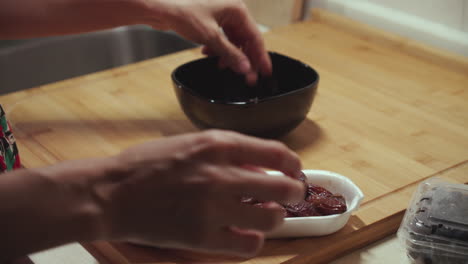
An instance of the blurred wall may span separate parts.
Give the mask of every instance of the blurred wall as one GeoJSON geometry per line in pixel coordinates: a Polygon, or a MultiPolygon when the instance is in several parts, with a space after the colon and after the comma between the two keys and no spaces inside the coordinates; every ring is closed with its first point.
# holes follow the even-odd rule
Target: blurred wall
{"type": "Polygon", "coordinates": [[[318,7],[327,9],[354,19],[391,32],[410,38],[456,53],[468,56],[468,0],[308,0],[305,6],[305,16],[309,16],[308,10],[313,7],[318,7]]]}
{"type": "Polygon", "coordinates": [[[260,24],[269,28],[272,28],[285,25],[296,22],[302,19],[303,11],[303,7],[305,0],[244,0],[251,13],[256,21],[260,24]]]}

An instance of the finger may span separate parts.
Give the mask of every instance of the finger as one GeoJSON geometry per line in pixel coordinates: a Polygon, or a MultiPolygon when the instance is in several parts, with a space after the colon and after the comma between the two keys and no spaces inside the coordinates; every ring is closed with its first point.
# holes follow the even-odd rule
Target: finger
{"type": "Polygon", "coordinates": [[[298,155],[288,148],[287,146],[280,142],[275,140],[268,140],[247,136],[237,133],[228,133],[234,143],[228,154],[233,162],[239,164],[247,164],[281,171],[290,176],[297,177],[301,174],[301,163],[298,155]]]}
{"type": "Polygon", "coordinates": [[[245,74],[251,71],[251,65],[247,57],[240,49],[235,46],[218,30],[213,30],[209,38],[205,42],[206,46],[228,64],[230,68],[237,72],[241,74],[245,74]]]}
{"type": "Polygon", "coordinates": [[[266,50],[264,47],[263,41],[261,38],[257,37],[245,47],[244,51],[251,61],[255,61],[256,62],[255,66],[262,75],[267,76],[272,76],[272,70],[273,72],[271,59],[266,50]]]}
{"type": "Polygon", "coordinates": [[[200,150],[195,154],[204,160],[210,159],[211,161],[226,162],[239,166],[245,165],[249,165],[277,170],[282,172],[287,175],[297,178],[301,175],[301,163],[297,154],[292,151],[283,144],[278,141],[261,139],[244,135],[236,132],[220,130],[210,130],[200,134],[198,139],[200,146],[200,150]]]}
{"type": "Polygon", "coordinates": [[[265,173],[265,171],[258,167],[253,166],[248,164],[245,164],[241,166],[242,168],[256,172],[263,173],[265,173]]]}
{"type": "Polygon", "coordinates": [[[250,72],[245,75],[245,77],[246,81],[249,86],[253,86],[257,83],[258,77],[258,76],[257,72],[253,71],[250,72]]]}
{"type": "MultiPolygon", "coordinates": [[[[224,69],[228,67],[228,64],[224,58],[220,57],[218,61],[218,66],[220,69],[224,69]]],[[[215,56],[215,53],[206,46],[205,45],[202,49],[202,53],[207,56],[215,56]]]]}
{"type": "MultiPolygon", "coordinates": [[[[257,83],[258,77],[258,75],[256,71],[250,71],[247,73],[245,73],[245,78],[246,82],[249,86],[253,86],[257,83]]],[[[218,61],[218,68],[223,69],[225,69],[229,66],[227,61],[226,63],[226,57],[220,57],[218,61]]],[[[202,53],[207,56],[214,56],[215,54],[213,51],[208,48],[209,47],[204,46],[202,50],[202,53]]]]}
{"type": "Polygon", "coordinates": [[[256,200],[267,201],[275,201],[281,204],[296,203],[304,199],[305,195],[305,187],[303,183],[295,179],[283,176],[274,176],[264,173],[260,173],[235,167],[227,169],[226,167],[226,172],[234,176],[222,192],[230,194],[235,198],[246,197],[252,197],[256,200]]]}
{"type": "Polygon", "coordinates": [[[213,252],[246,258],[254,257],[260,250],[263,246],[264,240],[264,236],[261,232],[250,230],[243,230],[238,228],[232,227],[227,227],[220,230],[213,235],[208,246],[213,252]]]}
{"type": "Polygon", "coordinates": [[[215,55],[213,51],[208,48],[207,46],[203,46],[202,50],[202,54],[206,55],[207,56],[213,56],[215,55]]]}
{"type": "Polygon", "coordinates": [[[259,71],[264,75],[270,76],[272,72],[272,67],[271,60],[265,48],[264,42],[261,33],[257,27],[255,22],[246,9],[239,9],[232,18],[232,19],[224,21],[222,26],[225,33],[229,40],[230,40],[237,46],[242,47],[243,51],[249,59],[254,69],[259,71]]]}
{"type": "Polygon", "coordinates": [[[223,226],[235,226],[239,228],[256,230],[265,232],[270,231],[281,225],[284,220],[284,209],[276,203],[267,203],[259,205],[253,205],[241,203],[238,199],[233,199],[225,204],[222,208],[227,208],[230,210],[218,210],[219,214],[216,218],[221,220],[220,223],[223,226]]]}

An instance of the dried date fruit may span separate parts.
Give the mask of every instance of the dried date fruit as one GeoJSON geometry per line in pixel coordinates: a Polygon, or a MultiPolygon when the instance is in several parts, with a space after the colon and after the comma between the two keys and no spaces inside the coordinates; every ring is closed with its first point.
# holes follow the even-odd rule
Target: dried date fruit
{"type": "Polygon", "coordinates": [[[313,205],[321,215],[328,215],[344,213],[347,209],[346,204],[344,199],[341,195],[337,195],[323,196],[319,194],[320,195],[312,195],[308,197],[306,201],[313,205]]]}
{"type": "MultiPolygon", "coordinates": [[[[305,183],[307,189],[304,200],[296,204],[291,204],[283,205],[285,217],[296,217],[319,216],[338,214],[344,213],[347,209],[346,202],[343,196],[336,194],[334,194],[328,190],[320,186],[313,184],[308,184],[306,181],[306,176],[302,173],[298,179],[305,183]]],[[[252,198],[242,198],[241,202],[253,205],[258,207],[262,207],[262,201],[259,201],[252,198]]]]}
{"type": "Polygon", "coordinates": [[[317,216],[321,215],[317,210],[317,208],[312,204],[305,201],[302,201],[296,204],[291,204],[284,206],[285,210],[293,217],[317,216]]]}
{"type": "Polygon", "coordinates": [[[306,197],[312,196],[314,195],[328,197],[333,195],[331,192],[324,188],[320,186],[312,184],[308,184],[307,189],[306,197]]]}

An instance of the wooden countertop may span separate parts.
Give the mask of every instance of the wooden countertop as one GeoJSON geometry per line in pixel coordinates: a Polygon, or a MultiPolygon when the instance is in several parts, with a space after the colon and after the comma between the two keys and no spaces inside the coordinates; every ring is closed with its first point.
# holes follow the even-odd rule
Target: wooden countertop
{"type": "MultiPolygon", "coordinates": [[[[419,182],[444,170],[468,161],[468,60],[412,41],[379,31],[324,11],[316,11],[311,21],[276,29],[264,35],[268,49],[299,59],[315,68],[321,76],[317,96],[307,119],[294,131],[282,140],[300,155],[304,168],[331,170],[349,177],[362,189],[366,197],[361,209],[353,215],[346,227],[334,235],[318,238],[267,241],[263,252],[256,258],[242,263],[315,263],[328,261],[395,232],[414,189],[419,182]]],[[[0,97],[0,101],[7,111],[17,138],[24,165],[28,167],[42,166],[65,160],[114,154],[131,145],[153,139],[197,130],[183,115],[172,89],[170,73],[178,65],[201,56],[199,50],[194,49],[110,70],[39,87],[0,97]]],[[[156,250],[139,248],[123,244],[101,242],[86,246],[99,252],[112,263],[178,263],[180,255],[156,250]]],[[[468,183],[468,173],[454,173],[443,176],[457,182],[468,183]]]]}

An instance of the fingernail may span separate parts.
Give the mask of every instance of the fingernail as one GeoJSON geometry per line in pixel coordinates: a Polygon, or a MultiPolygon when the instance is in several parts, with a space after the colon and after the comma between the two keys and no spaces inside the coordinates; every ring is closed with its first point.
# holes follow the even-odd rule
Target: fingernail
{"type": "Polygon", "coordinates": [[[245,74],[249,72],[251,68],[250,64],[247,60],[243,59],[243,61],[242,59],[238,65],[238,71],[241,73],[245,74]]]}
{"type": "Polygon", "coordinates": [[[250,72],[246,74],[246,81],[248,85],[252,87],[256,85],[258,77],[256,73],[254,72],[250,72]]]}

